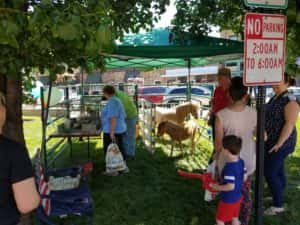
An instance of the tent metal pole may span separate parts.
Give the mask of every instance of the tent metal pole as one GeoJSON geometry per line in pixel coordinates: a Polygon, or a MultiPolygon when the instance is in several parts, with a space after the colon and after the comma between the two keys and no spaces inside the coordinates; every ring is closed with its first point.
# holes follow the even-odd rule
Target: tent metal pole
{"type": "Polygon", "coordinates": [[[191,101],[191,58],[188,58],[187,60],[188,72],[187,87],[187,100],[190,101],[191,101]]]}
{"type": "Polygon", "coordinates": [[[83,78],[84,80],[84,74],[82,66],[81,69],[81,93],[80,104],[81,116],[82,116],[84,112],[83,108],[84,110],[83,106],[84,100],[84,83],[83,78]]]}
{"type": "Polygon", "coordinates": [[[47,164],[46,153],[45,155],[46,149],[46,126],[47,120],[45,123],[45,106],[46,108],[45,104],[44,93],[44,88],[42,87],[40,88],[41,104],[41,113],[42,131],[42,138],[41,153],[41,157],[44,157],[44,168],[46,168],[47,164]]]}
{"type": "Polygon", "coordinates": [[[44,97],[45,97],[43,88],[41,88],[41,97],[42,111],[41,109],[42,115],[42,149],[44,160],[44,167],[47,172],[48,167],[47,154],[46,142],[47,142],[46,138],[47,136],[46,131],[47,133],[47,123],[49,112],[50,103],[51,99],[52,87],[52,82],[50,79],[48,94],[46,102],[44,97]]]}

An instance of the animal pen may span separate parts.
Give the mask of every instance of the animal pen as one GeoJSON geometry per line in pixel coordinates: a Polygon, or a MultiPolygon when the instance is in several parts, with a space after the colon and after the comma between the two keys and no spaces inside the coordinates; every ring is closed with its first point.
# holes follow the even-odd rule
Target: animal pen
{"type": "MultiPolygon", "coordinates": [[[[87,141],[86,147],[87,155],[88,161],[91,157],[90,152],[90,139],[101,138],[101,133],[100,112],[106,102],[103,101],[102,90],[105,84],[83,84],[77,91],[78,95],[71,97],[70,93],[74,86],[53,86],[50,83],[49,87],[41,87],[41,110],[42,132],[42,150],[43,162],[45,169],[47,169],[54,166],[57,159],[68,149],[70,150],[70,157],[72,157],[73,151],[72,145],[74,140],[83,142],[83,139],[87,141]],[[53,102],[52,100],[54,92],[63,92],[62,99],[57,99],[53,102]]],[[[137,87],[134,85],[116,85],[115,88],[127,92],[133,99],[137,99],[136,92],[137,87]]]]}
{"type": "Polygon", "coordinates": [[[207,119],[209,110],[209,106],[204,106],[199,104],[196,112],[192,112],[194,111],[188,109],[191,107],[186,105],[189,104],[198,103],[195,101],[183,100],[177,102],[169,103],[153,103],[145,99],[141,99],[139,103],[140,107],[139,111],[139,115],[140,135],[143,143],[147,150],[154,154],[156,147],[157,129],[159,124],[170,120],[178,124],[183,124],[186,118],[192,115],[196,119],[198,119],[199,130],[199,135],[204,138],[211,140],[211,131],[207,124],[207,119]],[[183,114],[178,113],[178,109],[183,107],[189,110],[185,110],[184,110],[183,114]]]}
{"type": "MultiPolygon", "coordinates": [[[[228,59],[237,59],[242,57],[243,51],[243,42],[219,38],[210,37],[192,38],[186,33],[183,40],[178,40],[172,32],[168,29],[158,29],[142,34],[126,35],[122,41],[111,55],[106,54],[106,65],[107,69],[133,68],[135,69],[146,70],[160,68],[188,68],[188,72],[186,86],[186,99],[171,103],[155,104],[145,100],[139,103],[140,109],[139,115],[141,130],[141,137],[144,144],[150,152],[154,152],[155,148],[155,134],[156,124],[155,120],[159,109],[169,109],[177,105],[182,102],[189,102],[192,100],[191,89],[191,67],[202,66],[209,64],[217,64],[228,59]]],[[[201,106],[200,114],[203,118],[208,109],[207,106],[201,106]]],[[[210,136],[209,132],[206,136],[210,136]]]]}

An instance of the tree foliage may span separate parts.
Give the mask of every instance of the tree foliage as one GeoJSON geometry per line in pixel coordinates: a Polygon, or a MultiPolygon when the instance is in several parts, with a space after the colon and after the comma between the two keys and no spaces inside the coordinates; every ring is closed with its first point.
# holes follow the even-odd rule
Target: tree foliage
{"type": "Polygon", "coordinates": [[[186,31],[193,34],[197,36],[207,35],[210,30],[210,26],[214,25],[218,25],[223,29],[230,29],[234,32],[240,34],[242,30],[242,16],[246,11],[243,5],[243,0],[176,0],[175,2],[177,10],[176,16],[172,22],[174,26],[175,31],[186,31]]]}
{"type": "MultiPolygon", "coordinates": [[[[221,30],[231,30],[243,39],[243,31],[244,27],[243,22],[243,16],[248,11],[254,11],[254,9],[246,8],[243,0],[176,0],[175,2],[177,10],[174,20],[172,21],[174,32],[180,37],[183,31],[188,32],[197,37],[207,35],[210,31],[212,25],[219,26],[221,30]]],[[[287,15],[287,28],[288,26],[287,35],[287,69],[291,72],[295,72],[295,57],[300,54],[300,25],[296,23],[296,0],[289,0],[288,9],[280,12],[287,15]]],[[[266,10],[272,13],[279,12],[272,10],[266,10]]]]}
{"type": "Polygon", "coordinates": [[[152,1],[140,0],[46,0],[36,1],[14,0],[0,0],[0,74],[11,77],[19,74],[28,75],[32,68],[39,68],[42,73],[47,69],[51,76],[62,73],[67,69],[80,66],[89,71],[95,68],[103,68],[104,64],[104,59],[101,53],[108,53],[112,51],[114,39],[122,37],[125,32],[136,31],[142,28],[146,29],[150,27],[153,23],[165,10],[165,6],[170,0],[156,0],[152,1]]]}
{"type": "MultiPolygon", "coordinates": [[[[22,123],[22,88],[29,88],[31,81],[30,72],[37,69],[42,73],[50,74],[51,79],[55,79],[56,75],[73,68],[81,67],[87,71],[97,68],[103,68],[105,63],[103,54],[112,52],[114,45],[114,40],[121,38],[125,32],[137,32],[140,28],[149,29],[165,10],[165,6],[170,0],[51,0],[0,0],[0,91],[5,93],[7,100],[7,120],[4,130],[4,134],[24,145],[24,137],[22,123]]],[[[21,224],[32,224],[24,217],[21,224]]]]}

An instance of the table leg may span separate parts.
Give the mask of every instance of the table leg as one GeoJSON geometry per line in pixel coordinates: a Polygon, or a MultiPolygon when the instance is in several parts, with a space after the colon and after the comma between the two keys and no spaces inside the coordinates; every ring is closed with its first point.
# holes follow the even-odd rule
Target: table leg
{"type": "Polygon", "coordinates": [[[88,159],[90,159],[90,137],[88,135],[88,159]]]}
{"type": "Polygon", "coordinates": [[[73,154],[72,141],[70,136],[68,139],[68,141],[70,148],[70,157],[73,158],[73,154]]]}

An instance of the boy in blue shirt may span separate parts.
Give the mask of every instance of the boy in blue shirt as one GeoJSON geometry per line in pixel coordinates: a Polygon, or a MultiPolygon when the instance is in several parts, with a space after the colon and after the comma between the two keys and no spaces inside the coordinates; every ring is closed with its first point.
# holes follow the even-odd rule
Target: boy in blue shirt
{"type": "Polygon", "coordinates": [[[223,225],[226,223],[230,222],[234,225],[240,225],[239,217],[241,201],[242,201],[242,188],[244,180],[246,177],[246,170],[244,162],[239,156],[241,150],[242,142],[241,138],[234,135],[228,135],[223,138],[222,142],[223,146],[223,150],[225,154],[226,158],[226,163],[222,172],[222,180],[221,184],[212,184],[211,187],[217,191],[220,191],[220,201],[218,205],[216,216],[217,225],[223,225]]]}

